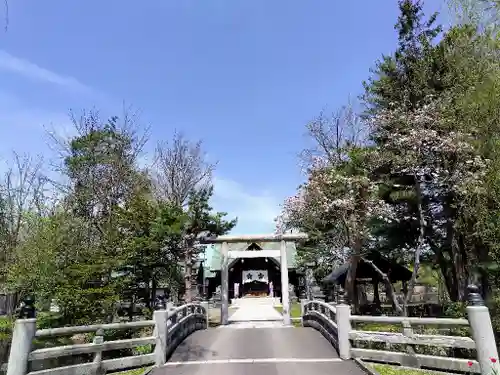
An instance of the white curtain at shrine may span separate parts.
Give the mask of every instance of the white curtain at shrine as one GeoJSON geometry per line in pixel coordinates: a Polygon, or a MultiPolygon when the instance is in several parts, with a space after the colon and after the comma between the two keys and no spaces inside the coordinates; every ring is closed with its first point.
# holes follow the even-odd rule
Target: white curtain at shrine
{"type": "Polygon", "coordinates": [[[245,270],[247,271],[242,271],[242,282],[243,284],[251,282],[256,281],[267,283],[269,282],[268,275],[268,271],[266,270],[245,270]]]}

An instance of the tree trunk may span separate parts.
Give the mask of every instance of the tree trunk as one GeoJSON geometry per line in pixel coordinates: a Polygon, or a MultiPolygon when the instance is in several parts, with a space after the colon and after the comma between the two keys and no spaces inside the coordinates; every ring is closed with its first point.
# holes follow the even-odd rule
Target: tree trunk
{"type": "Polygon", "coordinates": [[[361,259],[361,254],[364,237],[363,231],[366,226],[366,218],[368,186],[364,184],[358,188],[358,194],[355,213],[350,219],[352,227],[350,239],[352,254],[350,258],[350,265],[346,279],[346,287],[348,296],[354,306],[354,310],[357,314],[359,310],[359,303],[357,294],[356,277],[358,264],[361,259]]]}
{"type": "Polygon", "coordinates": [[[357,269],[360,259],[360,255],[352,255],[350,258],[350,264],[345,283],[346,292],[350,303],[354,304],[354,312],[358,313],[358,305],[356,289],[356,277],[357,269]]]}
{"type": "Polygon", "coordinates": [[[10,293],[6,294],[6,308],[5,308],[7,316],[13,316],[19,303],[20,298],[19,293],[15,292],[16,293],[10,293]]]}
{"type": "Polygon", "coordinates": [[[379,281],[378,279],[373,281],[374,297],[373,302],[377,308],[381,308],[380,294],[379,289],[379,281]]]}
{"type": "Polygon", "coordinates": [[[148,275],[144,277],[145,287],[145,293],[144,293],[146,301],[145,300],[146,308],[148,309],[152,309],[152,305],[150,289],[150,284],[151,280],[149,276],[150,275],[148,275]]]}
{"type": "Polygon", "coordinates": [[[184,297],[185,303],[190,303],[192,300],[192,274],[193,270],[192,259],[192,246],[188,245],[185,251],[185,258],[184,281],[184,288],[185,286],[184,297]]]}
{"type": "Polygon", "coordinates": [[[156,297],[157,285],[157,281],[155,275],[153,275],[151,285],[152,285],[151,290],[151,297],[150,297],[152,301],[156,302],[156,297]]]}
{"type": "Polygon", "coordinates": [[[130,303],[127,313],[129,320],[129,321],[133,321],[135,307],[136,305],[136,298],[135,294],[131,296],[130,303]]]}
{"type": "Polygon", "coordinates": [[[381,279],[385,287],[386,294],[389,300],[391,301],[394,308],[399,315],[402,315],[404,311],[397,300],[395,293],[394,288],[387,274],[382,271],[371,261],[365,258],[361,258],[364,262],[368,264],[377,272],[381,279]]]}
{"type": "Polygon", "coordinates": [[[447,219],[446,226],[446,237],[444,249],[450,252],[451,266],[454,285],[453,284],[454,289],[453,294],[450,290],[450,296],[454,295],[454,301],[466,301],[467,297],[467,286],[469,279],[469,273],[467,267],[469,262],[462,235],[454,229],[457,217],[457,211],[454,205],[456,202],[456,198],[454,194],[450,193],[445,199],[443,206],[443,211],[447,219]]]}
{"type": "Polygon", "coordinates": [[[433,251],[434,251],[436,255],[439,268],[444,282],[444,286],[445,286],[448,293],[449,298],[453,301],[457,301],[458,296],[458,292],[456,286],[453,275],[452,276],[453,270],[452,272],[451,266],[444,256],[443,251],[439,248],[433,247],[433,251]]]}
{"type": "Polygon", "coordinates": [[[403,303],[403,315],[406,316],[408,315],[408,304],[412,296],[414,288],[418,275],[420,264],[420,257],[424,243],[425,239],[425,235],[426,223],[423,212],[422,203],[422,196],[421,183],[418,177],[415,174],[414,179],[414,183],[415,191],[417,199],[417,207],[419,219],[419,235],[414,255],[414,265],[412,275],[408,283],[407,288],[404,292],[403,303]]]}

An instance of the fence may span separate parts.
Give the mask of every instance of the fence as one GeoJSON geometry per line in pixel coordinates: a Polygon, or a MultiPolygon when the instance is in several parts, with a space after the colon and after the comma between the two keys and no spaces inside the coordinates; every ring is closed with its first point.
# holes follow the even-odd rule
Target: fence
{"type": "Polygon", "coordinates": [[[97,325],[67,327],[36,330],[36,319],[27,319],[17,320],[14,327],[11,350],[7,370],[7,375],[73,375],[104,374],[108,371],[115,371],[152,365],[161,366],[179,343],[187,336],[197,330],[208,328],[207,313],[205,306],[191,303],[179,307],[154,312],[153,320],[140,321],[127,323],[117,323],[97,325]],[[93,343],[70,345],[32,350],[33,339],[72,335],[95,332],[93,343]],[[75,365],[30,371],[29,363],[38,360],[44,360],[66,356],[72,356],[92,353],[93,357],[92,362],[75,365]],[[136,329],[150,327],[154,328],[152,336],[104,342],[104,330],[117,330],[136,329]],[[130,356],[114,359],[103,359],[103,352],[114,350],[137,348],[144,345],[154,345],[154,352],[149,354],[130,356]]]}
{"type": "Polygon", "coordinates": [[[477,373],[485,375],[500,374],[499,358],[489,312],[478,292],[477,287],[469,286],[469,306],[467,306],[467,319],[427,318],[350,315],[350,306],[346,305],[342,293],[339,297],[338,304],[334,306],[320,301],[311,301],[304,304],[302,321],[304,326],[309,326],[318,330],[334,345],[342,359],[358,358],[364,360],[404,365],[419,368],[477,373]],[[415,346],[465,349],[471,352],[476,351],[475,358],[454,358],[438,355],[415,354],[415,346]],[[437,334],[414,334],[414,326],[469,327],[473,337],[454,336],[437,334]],[[352,324],[367,323],[390,324],[401,326],[401,332],[386,332],[357,330],[352,328],[352,324]],[[362,342],[370,344],[378,343],[389,349],[394,345],[401,346],[402,350],[395,351],[376,349],[358,348],[362,342]]]}

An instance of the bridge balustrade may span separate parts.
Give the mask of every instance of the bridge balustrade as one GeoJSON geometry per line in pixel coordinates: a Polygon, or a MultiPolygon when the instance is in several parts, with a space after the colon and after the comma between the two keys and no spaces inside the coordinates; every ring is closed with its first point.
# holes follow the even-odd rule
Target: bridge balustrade
{"type": "Polygon", "coordinates": [[[44,329],[36,329],[37,318],[25,319],[20,319],[15,322],[11,350],[7,367],[7,375],[95,375],[104,374],[109,371],[123,370],[151,365],[159,366],[163,365],[174,350],[184,339],[196,330],[206,329],[208,325],[207,311],[205,306],[194,303],[190,303],[177,307],[155,311],[152,320],[121,323],[102,324],[44,329]],[[32,350],[34,340],[52,337],[70,336],[87,333],[95,333],[92,343],[77,344],[38,349],[32,350]],[[33,370],[29,363],[62,357],[92,354],[92,362],[54,368],[33,370]],[[152,328],[152,336],[110,341],[104,341],[104,332],[111,330],[137,330],[143,328],[152,328]],[[113,359],[103,359],[103,352],[115,350],[138,348],[150,344],[154,349],[152,353],[129,356],[113,359]]]}
{"type": "Polygon", "coordinates": [[[476,286],[469,285],[469,304],[466,309],[467,318],[432,318],[397,316],[373,316],[351,315],[351,307],[345,301],[343,291],[339,294],[339,303],[335,305],[315,300],[303,303],[302,320],[303,326],[315,328],[335,347],[342,359],[355,359],[363,367],[363,361],[397,364],[408,367],[434,369],[443,371],[447,370],[488,375],[500,373],[499,358],[489,312],[476,286]],[[376,331],[363,329],[371,324],[390,325],[391,331],[376,331]],[[425,326],[446,327],[444,330],[426,329],[425,326]],[[453,355],[458,352],[460,356],[453,355]]]}

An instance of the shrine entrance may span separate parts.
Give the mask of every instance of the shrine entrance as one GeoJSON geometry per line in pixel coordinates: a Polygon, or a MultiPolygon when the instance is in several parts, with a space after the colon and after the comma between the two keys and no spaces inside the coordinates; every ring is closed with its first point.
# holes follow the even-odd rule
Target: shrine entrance
{"type": "Polygon", "coordinates": [[[240,258],[230,261],[228,278],[229,294],[229,300],[248,297],[280,297],[282,293],[277,293],[281,285],[281,281],[280,262],[273,258],[262,257],[258,258],[240,258]]]}
{"type": "Polygon", "coordinates": [[[289,305],[289,280],[287,258],[287,241],[292,242],[307,239],[307,235],[302,233],[295,234],[235,236],[222,236],[204,239],[202,243],[222,243],[221,260],[221,325],[227,325],[229,318],[229,301],[230,297],[245,295],[249,297],[253,295],[261,296],[265,293],[274,294],[276,277],[280,275],[278,285],[281,292],[283,321],[284,325],[291,325],[289,305]],[[229,251],[228,243],[245,242],[249,244],[247,250],[229,251]],[[265,243],[280,242],[280,250],[269,250],[265,248],[265,243]],[[251,249],[255,243],[262,243],[256,250],[251,249]],[[230,294],[230,281],[234,286],[230,294]],[[242,283],[233,282],[237,280],[242,283]],[[247,262],[247,266],[243,265],[247,262]],[[263,263],[267,263],[266,267],[263,263]]]}

